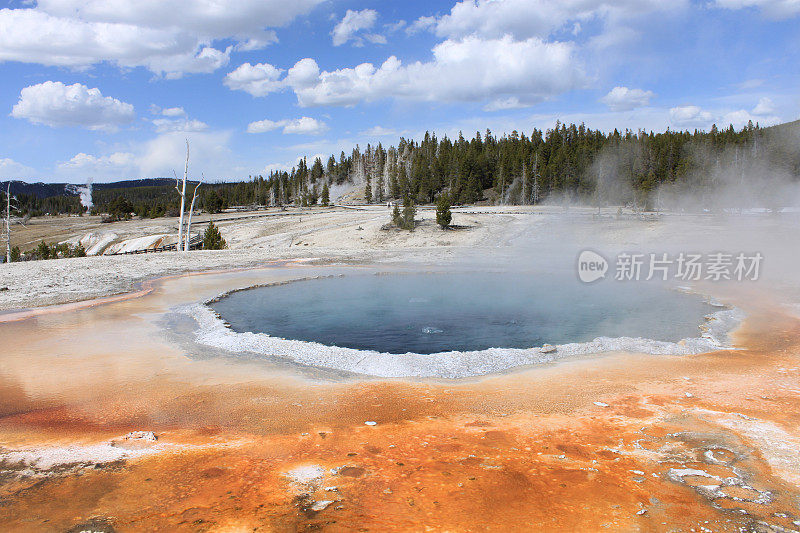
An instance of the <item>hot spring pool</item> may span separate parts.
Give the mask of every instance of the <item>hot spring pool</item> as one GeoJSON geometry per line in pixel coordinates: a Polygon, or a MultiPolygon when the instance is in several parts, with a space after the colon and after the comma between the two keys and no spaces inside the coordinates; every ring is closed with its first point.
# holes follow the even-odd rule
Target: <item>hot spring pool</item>
{"type": "Polygon", "coordinates": [[[390,354],[436,354],[442,352],[473,352],[496,348],[527,349],[548,344],[586,343],[598,338],[636,338],[673,343],[682,339],[699,337],[705,315],[717,310],[698,296],[675,291],[656,283],[603,281],[592,285],[582,284],[572,276],[494,273],[438,273],[425,274],[356,275],[306,280],[234,292],[210,304],[234,333],[267,333],[270,337],[317,343],[328,346],[390,354]]]}

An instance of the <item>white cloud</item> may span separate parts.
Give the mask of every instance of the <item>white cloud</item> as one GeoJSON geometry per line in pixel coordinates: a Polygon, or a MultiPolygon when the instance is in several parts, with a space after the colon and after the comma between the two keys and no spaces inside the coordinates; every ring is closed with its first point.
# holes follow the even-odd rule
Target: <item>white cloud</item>
{"type": "Polygon", "coordinates": [[[263,133],[276,130],[280,128],[285,125],[287,121],[272,121],[268,119],[263,119],[265,120],[251,122],[248,126],[247,131],[249,133],[263,133]]]}
{"type": "Polygon", "coordinates": [[[377,68],[372,63],[364,63],[355,67],[321,72],[316,62],[309,57],[300,61],[280,80],[280,70],[268,64],[251,65],[246,63],[229,74],[225,81],[229,88],[244,90],[257,97],[289,87],[294,91],[300,105],[305,107],[328,105],[349,106],[360,102],[395,97],[409,100],[450,102],[463,101],[501,100],[515,97],[520,107],[536,103],[558,94],[584,85],[585,77],[571,43],[545,42],[537,37],[515,42],[509,35],[498,39],[484,39],[469,37],[459,40],[446,40],[433,48],[433,60],[405,65],[393,55],[377,68]]]}
{"type": "Polygon", "coordinates": [[[97,176],[110,177],[116,177],[123,179],[130,177],[136,173],[136,160],[134,154],[127,152],[116,152],[106,156],[95,156],[81,152],[72,157],[69,161],[59,162],[57,165],[57,169],[61,174],[78,177],[93,177],[97,176]]]}
{"type": "Polygon", "coordinates": [[[702,110],[699,106],[687,105],[689,106],[680,106],[671,108],[669,112],[671,124],[681,129],[704,128],[708,126],[713,120],[713,116],[710,112],[702,110]]]}
{"type": "Polygon", "coordinates": [[[196,132],[208,130],[208,125],[200,120],[184,118],[182,119],[155,119],[151,121],[156,126],[156,131],[160,133],[173,132],[196,132]]]}
{"type": "Polygon", "coordinates": [[[377,11],[370,9],[366,9],[359,11],[354,11],[348,9],[344,17],[334,28],[332,32],[332,41],[334,46],[341,46],[350,40],[354,41],[356,45],[363,44],[363,40],[356,35],[359,31],[372,28],[375,24],[378,15],[377,11]]]}
{"type": "Polygon", "coordinates": [[[669,2],[658,0],[563,0],[556,2],[545,0],[462,0],[454,5],[449,13],[440,17],[421,17],[409,29],[417,30],[431,28],[441,37],[454,38],[476,35],[486,38],[498,38],[509,34],[518,39],[537,37],[545,38],[561,29],[576,30],[575,23],[597,19],[608,21],[619,21],[625,18],[655,11],[682,9],[687,0],[676,0],[669,2]]]}
{"type": "Polygon", "coordinates": [[[517,109],[528,107],[530,105],[521,102],[519,98],[515,96],[504,98],[494,99],[482,108],[486,111],[499,111],[517,109]]]}
{"type": "Polygon", "coordinates": [[[772,100],[767,97],[762,97],[759,101],[753,110],[753,115],[770,115],[775,113],[776,109],[774,104],[772,100]]]}
{"type": "Polygon", "coordinates": [[[186,116],[186,111],[181,107],[173,107],[171,108],[166,108],[161,110],[161,114],[168,117],[177,117],[186,116]]]}
{"type": "MultiPolygon", "coordinates": [[[[229,145],[231,133],[226,131],[196,132],[188,134],[190,146],[190,155],[189,168],[190,176],[200,177],[202,171],[208,179],[218,179],[231,178],[230,169],[233,167],[229,145]]],[[[173,170],[182,169],[186,153],[186,143],[187,134],[183,132],[173,132],[162,134],[138,147],[136,160],[141,176],[173,176],[173,170]]]]}
{"type": "Polygon", "coordinates": [[[364,39],[374,44],[386,44],[387,40],[385,36],[380,34],[370,33],[364,34],[364,39]]]}
{"type": "Polygon", "coordinates": [[[211,72],[227,64],[232,46],[220,51],[210,45],[214,40],[233,39],[237,49],[250,50],[261,48],[277,40],[274,31],[267,29],[285,25],[296,17],[309,11],[323,0],[295,0],[291,2],[279,0],[180,0],[169,2],[158,0],[40,0],[31,8],[0,10],[0,61],[7,60],[83,68],[106,60],[124,67],[144,67],[156,73],[175,78],[185,73],[211,72]]]}
{"type": "Polygon", "coordinates": [[[414,21],[406,30],[407,35],[414,35],[420,32],[428,30],[435,27],[437,23],[436,17],[430,16],[423,16],[414,21]]]}
{"type": "Polygon", "coordinates": [[[749,79],[737,85],[740,89],[745,90],[755,89],[764,85],[765,81],[764,79],[759,79],[749,79]]]}
{"type": "Polygon", "coordinates": [[[744,109],[734,110],[705,110],[697,106],[690,105],[677,107],[670,109],[670,123],[681,129],[708,129],[712,124],[716,124],[719,129],[726,128],[732,125],[737,129],[744,127],[749,121],[765,126],[777,124],[781,121],[780,117],[774,115],[774,109],[766,107],[772,103],[767,99],[762,99],[752,113],[744,109]],[[768,100],[769,104],[762,101],[768,100]],[[756,113],[757,110],[764,113],[756,113]]]}
{"type": "Polygon", "coordinates": [[[263,96],[281,89],[283,85],[279,80],[283,70],[266,63],[259,63],[252,66],[249,62],[241,65],[235,70],[227,74],[224,80],[224,84],[232,90],[242,90],[254,96],[263,96]]]}
{"type": "Polygon", "coordinates": [[[775,19],[784,19],[793,17],[800,14],[800,3],[796,0],[716,0],[716,5],[721,8],[736,10],[746,8],[757,8],[761,10],[769,17],[775,19]]]}
{"type": "Polygon", "coordinates": [[[34,169],[16,161],[10,158],[4,158],[0,157],[0,179],[4,180],[23,179],[32,177],[34,174],[34,169]]]}
{"type": "Polygon", "coordinates": [[[173,177],[173,170],[182,172],[186,154],[186,138],[190,145],[189,176],[193,179],[198,179],[203,173],[207,180],[242,178],[258,167],[246,168],[238,167],[232,157],[230,147],[231,131],[177,132],[172,131],[159,134],[149,140],[130,144],[127,149],[105,154],[96,154],[78,153],[70,159],[56,164],[55,174],[70,178],[84,180],[89,176],[98,180],[123,179],[147,177],[173,177]]]}
{"type": "Polygon", "coordinates": [[[651,91],[645,91],[641,89],[630,89],[626,87],[618,86],[612,89],[608,94],[603,97],[600,101],[605,104],[613,111],[629,111],[640,107],[644,107],[648,105],[650,100],[655,94],[651,91]]]}
{"type": "Polygon", "coordinates": [[[402,19],[394,23],[385,24],[384,27],[387,32],[391,34],[401,30],[407,26],[407,22],[402,19]]]}
{"type": "Polygon", "coordinates": [[[361,131],[361,135],[371,137],[394,136],[398,134],[397,130],[380,126],[375,126],[371,128],[362,132],[361,131]]]}
{"type": "Polygon", "coordinates": [[[325,132],[329,129],[325,123],[309,117],[302,117],[297,119],[273,121],[267,119],[250,123],[247,129],[248,133],[262,133],[272,131],[281,128],[284,134],[294,134],[319,135],[325,132]]]}
{"type": "Polygon", "coordinates": [[[283,133],[288,134],[297,134],[320,135],[329,129],[325,123],[309,117],[303,117],[301,118],[292,120],[283,128],[283,133]]]}
{"type": "Polygon", "coordinates": [[[22,89],[18,103],[13,107],[11,117],[26,119],[35,124],[43,124],[53,127],[78,126],[94,130],[114,131],[121,125],[130,123],[134,118],[134,109],[132,105],[110,97],[104,97],[98,88],[89,88],[81,84],[66,85],[60,82],[48,81],[22,89]]]}

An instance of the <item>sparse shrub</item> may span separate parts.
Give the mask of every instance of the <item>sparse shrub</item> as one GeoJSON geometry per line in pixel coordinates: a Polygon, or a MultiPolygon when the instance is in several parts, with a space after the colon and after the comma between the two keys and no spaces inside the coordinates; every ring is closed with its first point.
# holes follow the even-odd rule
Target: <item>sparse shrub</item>
{"type": "Polygon", "coordinates": [[[36,256],[41,260],[45,260],[50,259],[50,255],[51,251],[49,246],[42,240],[37,247],[36,252],[36,256]]]}
{"type": "Polygon", "coordinates": [[[21,254],[20,250],[18,246],[14,246],[11,250],[10,256],[11,262],[19,262],[21,259],[21,254]]]}

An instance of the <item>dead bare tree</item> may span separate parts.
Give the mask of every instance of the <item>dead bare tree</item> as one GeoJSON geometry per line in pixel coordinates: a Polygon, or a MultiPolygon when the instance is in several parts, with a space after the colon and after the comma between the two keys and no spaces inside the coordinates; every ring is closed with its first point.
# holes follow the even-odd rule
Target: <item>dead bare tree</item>
{"type": "Polygon", "coordinates": [[[189,251],[190,242],[191,236],[191,228],[192,216],[197,195],[197,191],[202,183],[202,181],[204,178],[204,174],[201,174],[202,179],[198,183],[194,190],[189,212],[188,216],[186,234],[184,246],[184,251],[189,251]]]}
{"type": "Polygon", "coordinates": [[[10,189],[11,183],[9,180],[6,193],[6,208],[4,220],[5,226],[3,236],[6,243],[6,262],[11,263],[10,226],[11,200],[10,189]]]}
{"type": "Polygon", "coordinates": [[[186,189],[186,183],[188,175],[189,149],[189,143],[187,138],[186,143],[186,157],[184,174],[182,184],[175,174],[176,182],[176,189],[181,197],[178,234],[178,238],[176,246],[176,251],[180,251],[184,240],[184,218],[186,189]]]}

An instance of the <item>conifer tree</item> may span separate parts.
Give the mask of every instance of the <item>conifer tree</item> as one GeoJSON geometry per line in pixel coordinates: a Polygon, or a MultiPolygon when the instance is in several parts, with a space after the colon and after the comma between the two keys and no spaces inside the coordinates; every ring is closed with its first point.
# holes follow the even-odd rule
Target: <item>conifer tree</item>
{"type": "Polygon", "coordinates": [[[329,188],[327,183],[326,182],[323,186],[321,194],[321,205],[327,207],[330,203],[330,199],[329,188]]]}
{"type": "Polygon", "coordinates": [[[365,193],[364,194],[366,203],[370,204],[371,202],[372,204],[372,192],[371,181],[369,177],[370,176],[367,176],[366,181],[365,193]]]}
{"type": "Polygon", "coordinates": [[[452,221],[452,214],[450,208],[450,202],[447,194],[441,194],[437,202],[436,217],[437,224],[441,226],[442,229],[447,229],[452,221]]]}
{"type": "Polygon", "coordinates": [[[402,228],[408,230],[413,231],[415,226],[415,222],[416,208],[413,200],[410,194],[407,194],[404,200],[404,205],[402,213],[402,228]]]}
{"type": "Polygon", "coordinates": [[[227,244],[216,225],[211,220],[203,236],[203,249],[208,250],[218,250],[227,248],[227,244]]]}

